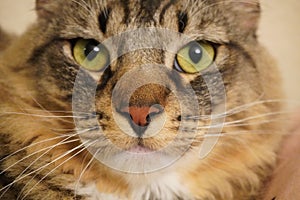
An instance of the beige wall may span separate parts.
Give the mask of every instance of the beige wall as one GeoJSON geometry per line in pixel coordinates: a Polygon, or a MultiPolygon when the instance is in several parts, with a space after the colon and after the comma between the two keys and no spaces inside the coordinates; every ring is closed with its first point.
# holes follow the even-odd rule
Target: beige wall
{"type": "Polygon", "coordinates": [[[35,19],[35,13],[34,9],[35,5],[34,4],[35,0],[0,0],[0,25],[6,29],[7,30],[12,31],[18,33],[20,33],[25,30],[26,26],[35,19]]]}
{"type": "Polygon", "coordinates": [[[262,20],[259,33],[260,39],[265,45],[276,59],[280,68],[284,81],[284,87],[287,94],[290,101],[291,99],[290,106],[293,107],[300,107],[300,49],[299,51],[300,43],[300,0],[262,0],[262,7],[263,11],[262,20]]]}
{"type": "MultiPolygon", "coordinates": [[[[277,60],[281,70],[285,85],[284,86],[289,100],[297,102],[291,103],[292,108],[296,106],[300,107],[300,0],[262,0],[262,6],[263,12],[259,35],[260,39],[265,46],[269,49],[271,53],[277,60]]],[[[34,7],[34,0],[0,0],[0,25],[13,32],[20,33],[25,29],[29,22],[35,20],[34,7]]]]}

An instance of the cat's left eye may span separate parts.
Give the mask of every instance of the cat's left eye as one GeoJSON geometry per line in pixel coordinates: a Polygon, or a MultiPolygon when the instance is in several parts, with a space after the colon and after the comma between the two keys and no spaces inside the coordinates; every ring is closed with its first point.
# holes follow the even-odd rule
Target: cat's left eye
{"type": "Polygon", "coordinates": [[[76,62],[84,68],[90,71],[100,71],[106,68],[109,63],[110,59],[110,56],[108,51],[106,47],[100,43],[94,40],[79,39],[75,44],[74,48],[73,49],[73,54],[76,61],[76,62]]]}
{"type": "Polygon", "coordinates": [[[174,65],[175,65],[175,67],[178,71],[187,73],[192,74],[197,73],[205,69],[210,66],[213,62],[215,57],[215,50],[212,44],[205,42],[197,42],[193,41],[185,46],[177,53],[174,65]]]}

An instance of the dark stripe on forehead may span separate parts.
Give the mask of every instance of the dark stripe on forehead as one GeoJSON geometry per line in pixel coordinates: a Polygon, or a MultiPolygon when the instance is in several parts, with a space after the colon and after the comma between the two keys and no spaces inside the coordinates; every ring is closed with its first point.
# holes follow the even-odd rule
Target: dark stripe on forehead
{"type": "Polygon", "coordinates": [[[154,21],[154,16],[157,10],[160,6],[161,4],[161,0],[140,0],[140,10],[137,16],[139,22],[143,23],[147,23],[148,22],[154,21]]]}
{"type": "Polygon", "coordinates": [[[99,18],[99,22],[101,31],[105,34],[107,29],[107,24],[110,14],[110,9],[106,9],[100,13],[99,18]]]}
{"type": "Polygon", "coordinates": [[[161,13],[160,14],[159,20],[160,24],[163,22],[164,18],[164,16],[166,12],[171,6],[172,5],[178,0],[170,0],[162,9],[161,13]]]}
{"type": "Polygon", "coordinates": [[[180,11],[177,16],[178,18],[178,31],[181,33],[183,33],[187,25],[188,21],[188,17],[187,13],[180,11]]]}
{"type": "Polygon", "coordinates": [[[145,9],[151,12],[153,9],[153,8],[157,8],[156,9],[160,6],[161,2],[161,0],[140,0],[141,8],[144,9],[145,9]]]}
{"type": "Polygon", "coordinates": [[[122,0],[120,1],[124,9],[124,14],[123,23],[127,24],[128,26],[129,21],[130,11],[129,4],[129,0],[122,0]]]}

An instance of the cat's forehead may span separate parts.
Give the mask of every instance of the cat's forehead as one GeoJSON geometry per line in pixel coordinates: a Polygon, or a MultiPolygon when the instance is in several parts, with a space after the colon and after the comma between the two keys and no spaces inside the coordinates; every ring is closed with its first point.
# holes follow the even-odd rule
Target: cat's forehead
{"type": "Polygon", "coordinates": [[[96,39],[102,41],[107,38],[120,33],[142,27],[150,27],[163,28],[186,34],[200,40],[207,40],[218,43],[224,43],[230,40],[235,40],[240,41],[255,33],[257,26],[257,20],[259,17],[259,4],[257,0],[243,0],[239,1],[229,0],[225,1],[219,0],[128,0],[89,0],[85,1],[81,0],[60,1],[56,11],[59,13],[53,16],[56,20],[56,33],[60,33],[62,37],[68,38],[79,37],[87,37],[96,39]]]}
{"type": "MultiPolygon", "coordinates": [[[[101,13],[105,12],[106,15],[110,11],[119,13],[119,15],[123,15],[123,22],[130,22],[128,19],[131,19],[131,22],[137,22],[145,23],[159,19],[161,23],[165,14],[170,11],[174,13],[179,14],[178,12],[185,14],[190,14],[196,17],[201,13],[203,17],[208,14],[207,10],[215,10],[218,6],[222,7],[223,1],[215,0],[211,1],[203,0],[117,0],[90,0],[86,1],[80,0],[70,0],[71,8],[76,6],[79,10],[75,11],[81,14],[101,13]],[[202,13],[200,12],[206,9],[206,13],[202,13]]],[[[202,16],[198,16],[198,18],[202,16]]],[[[70,8],[70,6],[67,7],[70,8]]]]}
{"type": "MultiPolygon", "coordinates": [[[[216,33],[225,33],[224,18],[222,15],[218,15],[218,5],[216,8],[217,3],[213,4],[209,1],[189,0],[190,1],[176,0],[125,0],[117,1],[91,0],[87,1],[77,0],[73,0],[66,4],[62,3],[62,10],[61,15],[56,15],[55,17],[59,18],[60,22],[65,26],[63,31],[66,32],[73,33],[74,27],[86,33],[93,33],[99,35],[105,35],[110,36],[137,28],[144,27],[153,27],[164,28],[183,33],[183,32],[192,35],[205,35],[205,31],[212,29],[216,33]]],[[[219,38],[213,34],[207,34],[212,37],[211,40],[225,40],[225,38],[219,38]]]]}

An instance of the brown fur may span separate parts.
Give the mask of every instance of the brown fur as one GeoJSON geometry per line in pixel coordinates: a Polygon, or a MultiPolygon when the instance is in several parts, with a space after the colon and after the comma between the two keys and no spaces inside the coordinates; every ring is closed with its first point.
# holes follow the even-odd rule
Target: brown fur
{"type": "Polygon", "coordinates": [[[4,51],[9,45],[10,47],[11,42],[15,39],[14,36],[6,33],[1,29],[1,26],[0,29],[0,52],[4,51]]]}
{"type": "MultiPolygon", "coordinates": [[[[281,109],[280,103],[266,101],[281,98],[280,81],[275,64],[263,48],[259,45],[255,34],[259,17],[259,4],[255,1],[146,1],[140,2],[136,0],[118,1],[91,0],[87,1],[37,1],[39,20],[0,55],[0,114],[0,143],[4,148],[0,149],[1,170],[8,168],[0,177],[3,187],[14,179],[18,180],[5,195],[15,195],[29,199],[74,199],[74,189],[80,177],[80,187],[94,183],[98,192],[106,195],[110,194],[121,199],[129,199],[146,198],[136,193],[141,187],[149,188],[151,199],[162,199],[165,191],[157,192],[151,190],[166,174],[176,174],[178,184],[184,186],[190,196],[175,191],[172,199],[231,200],[242,200],[259,199],[259,193],[275,162],[276,153],[280,139],[281,123],[272,121],[272,115],[281,109]],[[218,44],[215,62],[221,72],[226,91],[226,110],[242,108],[242,110],[226,117],[226,122],[235,122],[232,127],[225,125],[222,131],[223,135],[211,153],[204,159],[199,159],[198,148],[202,142],[205,130],[200,128],[190,149],[173,165],[153,173],[137,175],[124,173],[110,168],[95,160],[85,169],[92,157],[89,152],[80,147],[81,142],[76,134],[67,139],[69,132],[76,131],[72,116],[71,98],[76,75],[80,67],[74,60],[71,51],[71,40],[78,38],[94,39],[100,42],[119,33],[141,27],[154,27],[165,28],[177,32],[178,28],[177,14],[183,12],[189,17],[183,33],[195,40],[205,40],[218,44]],[[105,32],[100,30],[98,19],[100,12],[106,12],[109,16],[105,32]],[[24,174],[29,174],[20,180],[17,178],[27,166],[30,166],[24,174]],[[75,141],[50,148],[54,145],[71,140],[75,141]],[[65,153],[75,148],[74,152],[60,158],[65,153]],[[252,102],[261,102],[248,107],[252,102]],[[26,147],[39,142],[41,144],[26,147]],[[40,151],[48,147],[49,151],[40,151]],[[131,13],[126,13],[127,6],[131,13]],[[34,171],[44,166],[43,170],[34,171]],[[238,124],[236,120],[244,120],[238,124]]],[[[180,122],[180,107],[177,97],[166,88],[156,84],[149,84],[139,88],[129,97],[130,89],[147,78],[160,81],[166,81],[171,88],[176,84],[166,75],[173,67],[174,54],[168,53],[163,57],[164,51],[155,49],[146,49],[130,52],[113,61],[109,68],[112,73],[111,77],[96,94],[96,109],[99,121],[104,130],[104,135],[115,145],[123,149],[128,149],[141,141],[122,132],[112,117],[111,96],[115,84],[121,92],[113,105],[117,111],[123,99],[129,98],[129,105],[136,106],[162,104],[167,117],[164,128],[156,135],[142,140],[143,145],[155,150],[165,147],[175,139],[180,122]],[[167,66],[165,74],[155,68],[148,72],[146,67],[125,84],[117,84],[128,71],[152,64],[163,64],[167,66]]],[[[217,82],[213,91],[208,91],[206,84],[200,74],[177,73],[179,84],[190,83],[197,95],[200,109],[199,115],[209,115],[213,106],[208,94],[219,96],[221,86],[217,82]]],[[[142,34],[135,37],[136,41],[150,42],[160,37],[154,34],[153,38],[144,38],[142,34]]],[[[199,126],[209,126],[209,120],[199,120],[199,126]]],[[[98,85],[109,72],[105,71],[97,81],[98,85]]],[[[84,195],[79,194],[77,199],[85,199],[84,195]]],[[[88,77],[92,77],[93,73],[88,73],[88,77]]],[[[103,154],[110,153],[104,149],[103,154]]],[[[87,127],[92,124],[88,120],[87,127]]],[[[172,149],[171,154],[178,150],[172,149]]]]}

